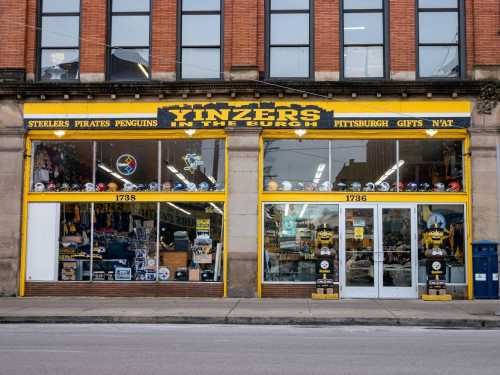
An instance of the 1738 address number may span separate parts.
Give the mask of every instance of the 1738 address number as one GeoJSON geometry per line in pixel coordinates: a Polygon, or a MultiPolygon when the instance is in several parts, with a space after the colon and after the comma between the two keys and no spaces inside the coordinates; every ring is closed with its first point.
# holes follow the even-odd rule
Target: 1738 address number
{"type": "Polygon", "coordinates": [[[136,201],[136,195],[134,194],[117,194],[116,197],[116,201],[122,201],[127,202],[136,201]]]}

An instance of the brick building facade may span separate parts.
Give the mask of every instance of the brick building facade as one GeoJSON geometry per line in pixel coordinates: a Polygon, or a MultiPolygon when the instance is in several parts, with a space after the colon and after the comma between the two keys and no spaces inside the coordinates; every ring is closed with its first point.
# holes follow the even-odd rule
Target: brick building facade
{"type": "MultiPolygon", "coordinates": [[[[149,58],[128,60],[147,68],[146,79],[134,80],[112,79],[110,73],[114,43],[111,35],[113,2],[105,0],[75,0],[79,31],[77,36],[78,64],[76,79],[64,80],[44,79],[41,70],[43,17],[52,17],[49,8],[58,1],[44,0],[48,8],[42,12],[42,0],[2,0],[0,4],[0,152],[2,159],[0,170],[2,191],[0,221],[0,295],[33,294],[87,294],[200,295],[199,290],[172,283],[172,287],[128,291],[115,283],[103,292],[79,284],[76,290],[53,279],[53,284],[26,282],[26,269],[29,192],[30,169],[25,169],[27,153],[25,148],[31,131],[25,128],[27,108],[60,107],[81,103],[146,105],[150,103],[180,103],[245,101],[260,102],[296,101],[308,103],[317,100],[339,103],[351,100],[354,108],[357,102],[389,102],[404,103],[408,102],[429,103],[429,110],[413,112],[433,113],[433,105],[455,101],[470,103],[470,126],[462,136],[470,141],[471,168],[471,184],[467,203],[472,215],[466,226],[470,226],[471,238],[466,239],[466,249],[475,240],[500,240],[500,107],[497,103],[500,92],[500,5],[497,0],[444,0],[441,7],[419,0],[380,0],[380,6],[366,10],[366,14],[381,14],[381,56],[376,51],[378,42],[354,42],[353,53],[362,53],[367,60],[381,57],[381,67],[371,61],[361,68],[368,70],[380,68],[384,73],[350,78],[348,44],[349,14],[361,14],[366,2],[332,0],[288,1],[268,0],[224,0],[215,8],[185,8],[183,13],[181,0],[153,0],[145,2],[149,31],[149,58]],[[220,79],[182,78],[183,51],[193,53],[197,47],[182,44],[183,18],[201,12],[213,17],[219,11],[221,40],[217,46],[200,47],[221,52],[220,79]],[[273,10],[276,14],[309,15],[309,43],[296,42],[297,48],[307,48],[310,64],[309,75],[279,79],[271,73],[271,48],[286,50],[288,42],[273,42],[271,20],[273,10]],[[423,42],[425,31],[418,21],[425,10],[457,15],[457,42],[443,44],[453,50],[457,46],[457,65],[448,76],[425,76],[423,51],[432,44],[423,42]]],[[[310,292],[310,284],[265,284],[260,216],[264,201],[260,178],[262,141],[260,129],[226,129],[223,136],[227,149],[225,207],[224,250],[224,294],[231,296],[266,296],[303,295],[310,292]]],[[[137,11],[130,2],[125,1],[115,17],[128,16],[137,11]]],[[[223,294],[221,284],[214,285],[206,295],[223,294]]],[[[304,37],[297,23],[297,35],[290,31],[280,38],[304,37]]],[[[54,39],[68,32],[63,28],[52,31],[54,39]]],[[[208,58],[195,60],[194,68],[199,69],[208,58]]],[[[372,20],[365,25],[350,28],[373,28],[372,20]]],[[[369,112],[385,112],[373,104],[369,112]]],[[[198,26],[203,29],[205,22],[201,17],[198,26]]],[[[110,132],[109,137],[113,140],[118,133],[110,132]]],[[[327,199],[336,202],[335,195],[327,199]]]]}

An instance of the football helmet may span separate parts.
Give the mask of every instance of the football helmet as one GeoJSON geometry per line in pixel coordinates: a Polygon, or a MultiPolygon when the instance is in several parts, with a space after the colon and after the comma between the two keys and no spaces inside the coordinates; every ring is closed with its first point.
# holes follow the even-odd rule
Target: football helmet
{"type": "Polygon", "coordinates": [[[362,186],[361,183],[357,182],[352,182],[350,186],[350,190],[354,192],[360,192],[362,190],[362,186]]]}
{"type": "Polygon", "coordinates": [[[461,185],[456,181],[452,181],[454,182],[449,183],[448,187],[447,192],[460,192],[461,190],[461,185]]]}
{"type": "Polygon", "coordinates": [[[44,192],[45,190],[45,185],[41,182],[39,182],[34,185],[34,191],[37,192],[44,192]]]}
{"type": "Polygon", "coordinates": [[[405,191],[408,192],[414,192],[418,191],[418,186],[415,182],[411,182],[407,184],[405,191]]]}
{"type": "Polygon", "coordinates": [[[289,181],[286,180],[281,183],[281,190],[284,191],[291,191],[292,189],[292,183],[289,181]]]}
{"type": "Polygon", "coordinates": [[[436,192],[443,192],[445,191],[445,187],[444,183],[438,182],[439,183],[435,183],[434,186],[433,191],[436,192]]]}

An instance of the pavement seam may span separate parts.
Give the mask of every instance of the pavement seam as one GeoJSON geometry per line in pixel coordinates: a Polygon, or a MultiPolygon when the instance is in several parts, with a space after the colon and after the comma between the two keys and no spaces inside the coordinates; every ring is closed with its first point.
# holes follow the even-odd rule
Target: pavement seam
{"type": "Polygon", "coordinates": [[[226,322],[229,320],[229,317],[232,313],[237,307],[240,304],[241,300],[242,299],[238,299],[235,303],[234,306],[231,307],[229,311],[225,316],[225,318],[224,318],[226,322]]]}

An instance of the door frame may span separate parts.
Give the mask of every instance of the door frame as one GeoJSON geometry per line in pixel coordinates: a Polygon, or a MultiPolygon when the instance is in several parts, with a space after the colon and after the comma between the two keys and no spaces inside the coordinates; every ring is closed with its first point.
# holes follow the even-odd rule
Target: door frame
{"type": "Polygon", "coordinates": [[[417,204],[409,203],[380,203],[358,204],[341,204],[339,208],[339,280],[340,294],[341,298],[373,298],[396,299],[416,299],[418,295],[418,253],[417,249],[418,245],[417,236],[417,204]],[[412,283],[412,287],[383,287],[383,256],[382,241],[383,237],[382,228],[382,210],[385,208],[399,208],[411,210],[411,231],[412,283]],[[366,287],[350,287],[346,285],[346,270],[345,263],[346,259],[345,228],[345,209],[362,209],[364,208],[373,209],[373,234],[374,238],[373,271],[374,285],[366,287]]]}

